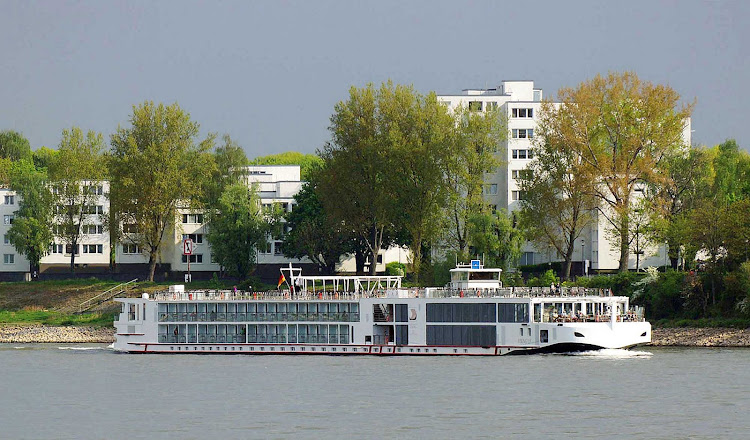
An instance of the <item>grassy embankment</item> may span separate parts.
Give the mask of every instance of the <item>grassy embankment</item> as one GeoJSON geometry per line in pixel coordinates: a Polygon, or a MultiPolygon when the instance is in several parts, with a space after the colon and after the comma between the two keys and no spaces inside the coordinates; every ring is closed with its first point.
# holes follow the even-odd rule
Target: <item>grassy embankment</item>
{"type": "MultiPolygon", "coordinates": [[[[79,304],[119,284],[119,282],[94,278],[27,282],[0,282],[0,325],[18,324],[22,325],[81,326],[106,327],[112,325],[115,314],[119,312],[119,304],[112,301],[103,304],[90,312],[79,314],[74,313],[79,304]]],[[[150,293],[165,289],[174,282],[152,283],[145,282],[138,284],[131,294],[137,296],[145,292],[150,293]]],[[[228,289],[232,288],[232,282],[198,281],[185,286],[191,289],[200,289],[213,288],[228,289]]]]}

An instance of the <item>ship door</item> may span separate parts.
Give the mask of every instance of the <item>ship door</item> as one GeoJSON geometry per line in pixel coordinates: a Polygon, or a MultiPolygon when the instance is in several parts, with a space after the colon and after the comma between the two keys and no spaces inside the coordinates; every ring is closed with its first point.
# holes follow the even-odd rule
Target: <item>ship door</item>
{"type": "Polygon", "coordinates": [[[378,345],[386,345],[394,343],[394,325],[373,325],[373,344],[378,345]]]}

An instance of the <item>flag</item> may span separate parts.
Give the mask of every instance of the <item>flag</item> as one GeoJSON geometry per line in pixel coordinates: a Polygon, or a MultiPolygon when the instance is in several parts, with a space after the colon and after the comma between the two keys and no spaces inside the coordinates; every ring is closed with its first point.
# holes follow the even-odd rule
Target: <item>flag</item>
{"type": "Polygon", "coordinates": [[[277,287],[277,290],[286,280],[283,274],[283,272],[280,276],[277,287]]]}

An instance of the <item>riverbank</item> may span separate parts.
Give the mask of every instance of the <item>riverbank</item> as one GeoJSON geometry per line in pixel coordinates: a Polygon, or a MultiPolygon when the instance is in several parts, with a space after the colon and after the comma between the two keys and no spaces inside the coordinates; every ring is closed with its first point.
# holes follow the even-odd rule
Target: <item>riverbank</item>
{"type": "Polygon", "coordinates": [[[110,343],[114,342],[114,328],[110,327],[65,326],[21,325],[0,325],[0,343],[110,343]]]}
{"type": "MultiPolygon", "coordinates": [[[[24,325],[6,325],[0,327],[0,343],[114,343],[114,329],[110,327],[60,326],[24,325]]],[[[655,328],[653,332],[651,345],[656,346],[716,347],[750,347],[750,329],[712,328],[655,328]]]]}
{"type": "Polygon", "coordinates": [[[722,328],[654,328],[652,334],[652,346],[675,346],[698,347],[750,347],[750,328],[746,329],[722,328]]]}

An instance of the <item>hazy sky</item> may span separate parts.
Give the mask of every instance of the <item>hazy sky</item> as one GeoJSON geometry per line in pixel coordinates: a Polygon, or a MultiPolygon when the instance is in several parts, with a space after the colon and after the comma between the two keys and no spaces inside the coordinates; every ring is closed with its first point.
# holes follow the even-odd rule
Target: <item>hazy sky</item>
{"type": "Polygon", "coordinates": [[[750,146],[750,49],[750,1],[697,2],[693,1],[489,1],[233,1],[217,2],[167,1],[89,2],[0,0],[0,129],[20,130],[34,147],[57,147],[62,129],[75,125],[110,135],[119,124],[126,125],[133,105],[149,100],[181,104],[201,126],[202,132],[228,133],[244,147],[249,157],[292,150],[312,153],[328,139],[329,118],[336,102],[346,98],[349,86],[391,80],[414,85],[420,92],[457,93],[463,88],[496,86],[504,79],[531,79],[551,98],[561,86],[574,86],[600,72],[633,70],[643,79],[671,85],[687,101],[697,100],[693,118],[693,143],[712,145],[734,137],[745,150],[750,146]]]}

